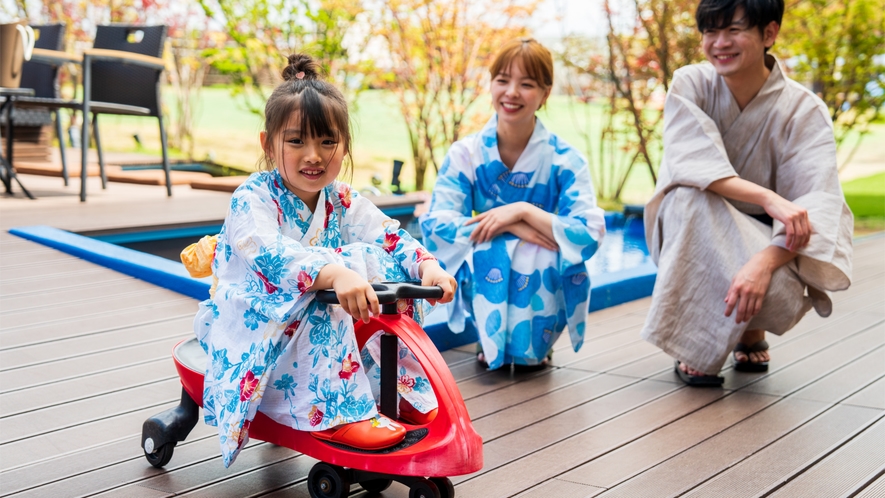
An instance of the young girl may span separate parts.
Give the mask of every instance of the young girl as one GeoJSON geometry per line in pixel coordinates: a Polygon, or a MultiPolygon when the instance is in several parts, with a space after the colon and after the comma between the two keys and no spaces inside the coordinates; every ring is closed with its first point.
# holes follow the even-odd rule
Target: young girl
{"type": "Polygon", "coordinates": [[[477,360],[493,369],[512,364],[519,370],[543,369],[554,342],[567,325],[575,351],[582,345],[591,284],[584,264],[595,252],[604,233],[603,211],[597,207],[587,163],[581,155],[557,136],[547,131],[535,115],[548,98],[553,82],[553,61],[550,52],[533,39],[518,39],[504,45],[490,67],[492,103],[496,112],[482,131],[454,143],[444,161],[435,186],[429,213],[423,217],[421,226],[427,246],[439,256],[446,269],[462,284],[457,300],[448,307],[448,327],[455,332],[476,328],[482,348],[477,360]]]}
{"type": "MultiPolygon", "coordinates": [[[[277,422],[328,440],[364,449],[379,449],[397,444],[405,437],[405,428],[377,413],[373,390],[378,348],[370,341],[363,356],[357,348],[354,333],[354,319],[366,320],[381,309],[369,281],[401,281],[419,278],[424,285],[439,285],[444,289],[443,303],[453,299],[454,283],[429,252],[366,199],[336,179],[345,157],[350,155],[351,139],[346,103],[337,88],[317,78],[318,66],[308,55],[292,55],[281,83],[267,101],[265,131],[259,133],[267,171],[253,174],[235,193],[214,253],[213,272],[218,281],[213,297],[203,303],[195,321],[196,335],[211,358],[204,384],[205,422],[218,426],[225,466],[229,466],[247,440],[249,425],[258,410],[277,422]],[[332,287],[342,305],[328,306],[315,301],[313,291],[332,287]]],[[[400,347],[400,417],[412,422],[426,423],[438,405],[422,369],[407,349],[400,347]]]]}

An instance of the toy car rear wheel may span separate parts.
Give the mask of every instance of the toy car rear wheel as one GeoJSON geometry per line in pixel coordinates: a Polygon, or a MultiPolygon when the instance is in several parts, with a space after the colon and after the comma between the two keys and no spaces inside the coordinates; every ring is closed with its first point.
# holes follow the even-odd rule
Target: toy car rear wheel
{"type": "Polygon", "coordinates": [[[157,448],[155,452],[151,453],[145,452],[145,457],[151,465],[157,468],[161,468],[168,464],[172,457],[175,443],[168,443],[157,448]]]}
{"type": "Polygon", "coordinates": [[[373,479],[371,480],[359,482],[363,489],[370,493],[379,493],[387,489],[392,483],[392,479],[373,479]]]}
{"type": "Polygon", "coordinates": [[[411,485],[409,493],[409,498],[443,498],[438,487],[434,482],[423,478],[422,480],[418,481],[411,485]]]}
{"type": "Polygon", "coordinates": [[[323,463],[318,463],[310,470],[308,478],[308,490],[312,498],[343,498],[348,496],[351,484],[346,471],[340,467],[323,463]]]}
{"type": "Polygon", "coordinates": [[[441,498],[454,498],[455,496],[454,484],[452,482],[449,478],[441,477],[431,478],[430,481],[434,483],[439,489],[441,498]]]}

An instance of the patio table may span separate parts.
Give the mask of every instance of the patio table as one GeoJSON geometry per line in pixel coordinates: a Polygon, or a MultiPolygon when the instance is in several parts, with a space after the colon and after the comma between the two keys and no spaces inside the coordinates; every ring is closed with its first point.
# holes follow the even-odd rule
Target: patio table
{"type": "Polygon", "coordinates": [[[14,102],[16,97],[34,96],[34,90],[30,88],[12,88],[0,87],[0,97],[6,98],[0,105],[0,116],[5,112],[6,124],[6,155],[0,158],[0,177],[5,187],[6,195],[12,195],[12,181],[15,180],[19,185],[24,194],[31,199],[36,198],[26,189],[17,176],[13,164],[13,145],[14,127],[13,116],[14,102]]]}

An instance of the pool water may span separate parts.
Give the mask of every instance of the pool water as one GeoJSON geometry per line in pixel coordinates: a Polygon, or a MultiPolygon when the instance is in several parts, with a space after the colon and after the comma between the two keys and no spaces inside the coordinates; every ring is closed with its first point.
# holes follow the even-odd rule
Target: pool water
{"type": "Polygon", "coordinates": [[[618,213],[608,213],[606,217],[606,233],[600,246],[596,253],[587,263],[588,273],[592,276],[623,271],[651,263],[649,253],[645,239],[643,222],[641,218],[625,217],[618,213]]]}

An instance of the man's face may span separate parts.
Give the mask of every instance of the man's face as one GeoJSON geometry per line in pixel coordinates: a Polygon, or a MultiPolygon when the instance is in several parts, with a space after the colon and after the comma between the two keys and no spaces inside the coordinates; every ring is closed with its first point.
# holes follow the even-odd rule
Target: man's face
{"type": "Polygon", "coordinates": [[[723,29],[709,28],[703,32],[703,49],[706,57],[714,66],[718,74],[725,77],[736,76],[749,70],[753,70],[764,61],[764,49],[773,45],[779,29],[778,23],[772,22],[761,31],[756,27],[749,27],[745,15],[744,9],[740,6],[735,12],[731,24],[723,29]]]}

